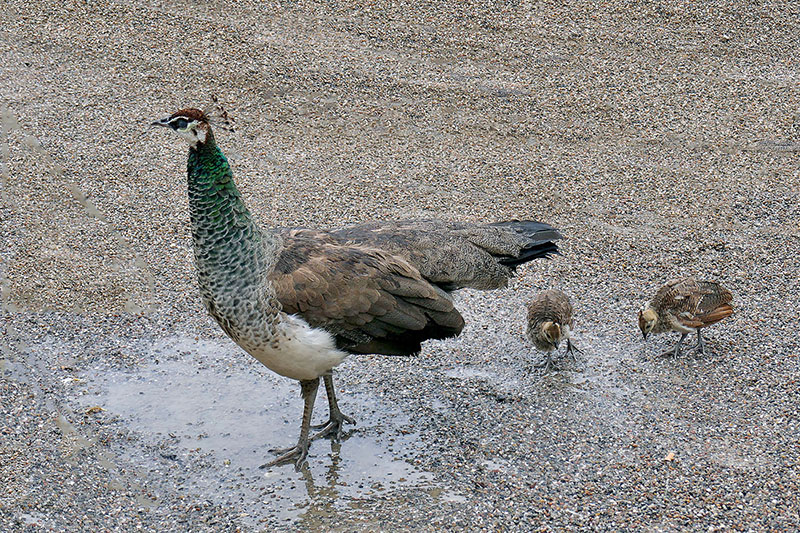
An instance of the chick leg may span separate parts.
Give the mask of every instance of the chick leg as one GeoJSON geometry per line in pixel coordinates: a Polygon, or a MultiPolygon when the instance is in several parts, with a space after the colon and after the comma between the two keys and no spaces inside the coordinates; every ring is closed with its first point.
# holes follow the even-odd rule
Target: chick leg
{"type": "Polygon", "coordinates": [[[545,361],[542,363],[535,364],[533,368],[544,368],[544,373],[548,373],[553,370],[559,370],[556,366],[553,361],[552,352],[546,352],[545,361]]]}
{"type": "Polygon", "coordinates": [[[697,332],[697,348],[700,354],[704,354],[705,342],[702,340],[701,331],[698,327],[697,332]]]}
{"type": "Polygon", "coordinates": [[[584,355],[582,350],[577,348],[574,343],[573,344],[569,338],[567,340],[567,345],[566,354],[570,355],[574,364],[578,365],[579,361],[576,354],[584,355]]]}
{"type": "Polygon", "coordinates": [[[705,344],[705,343],[702,339],[701,332],[699,328],[695,331],[697,331],[697,343],[691,346],[692,349],[696,348],[697,350],[700,354],[704,354],[705,344]]]}
{"type": "Polygon", "coordinates": [[[310,424],[314,404],[319,384],[319,379],[305,380],[300,381],[301,387],[301,395],[304,400],[304,409],[299,440],[296,446],[286,449],[274,449],[269,451],[282,455],[271,461],[259,467],[262,469],[286,463],[295,462],[295,470],[299,471],[306,459],[308,453],[310,424]]]}
{"type": "Polygon", "coordinates": [[[662,356],[672,355],[673,359],[677,359],[681,352],[681,346],[685,338],[687,337],[688,333],[683,333],[680,338],[674,349],[666,352],[662,353],[662,356]]]}
{"type": "Polygon", "coordinates": [[[343,425],[345,423],[355,424],[355,419],[343,414],[339,409],[332,377],[331,373],[323,375],[323,379],[326,389],[329,406],[329,418],[328,422],[318,425],[312,426],[313,429],[320,430],[311,437],[312,440],[330,435],[333,435],[333,439],[337,441],[340,439],[343,425]]]}

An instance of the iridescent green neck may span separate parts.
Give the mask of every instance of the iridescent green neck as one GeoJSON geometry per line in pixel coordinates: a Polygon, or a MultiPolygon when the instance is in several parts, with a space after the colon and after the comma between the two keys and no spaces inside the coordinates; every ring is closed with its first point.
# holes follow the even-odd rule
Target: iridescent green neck
{"type": "Polygon", "coordinates": [[[234,290],[244,284],[252,286],[266,284],[266,277],[274,260],[270,253],[276,246],[276,238],[260,230],[249,213],[234,182],[228,161],[216,144],[210,129],[205,142],[190,150],[188,162],[188,187],[192,232],[201,291],[204,299],[234,290]]]}
{"type": "Polygon", "coordinates": [[[217,146],[210,131],[205,142],[190,150],[187,169],[190,209],[193,231],[199,230],[212,231],[229,227],[243,227],[253,223],[250,215],[233,180],[232,172],[225,156],[217,146]]]}

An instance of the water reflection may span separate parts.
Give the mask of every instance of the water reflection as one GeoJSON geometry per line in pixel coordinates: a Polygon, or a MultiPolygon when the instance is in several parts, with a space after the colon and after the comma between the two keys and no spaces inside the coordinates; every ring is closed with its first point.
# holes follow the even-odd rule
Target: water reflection
{"type": "MultiPolygon", "coordinates": [[[[366,392],[350,391],[342,398],[342,407],[357,419],[357,426],[347,431],[339,443],[321,439],[311,442],[307,467],[296,473],[292,464],[264,470],[258,468],[269,456],[268,448],[291,445],[297,435],[302,407],[297,384],[261,368],[228,342],[204,343],[182,338],[162,341],[152,346],[153,362],[134,371],[105,371],[86,376],[87,387],[77,400],[85,406],[101,406],[109,417],[118,416],[125,425],[161,448],[161,457],[191,466],[195,454],[210,454],[212,467],[190,473],[193,489],[206,491],[208,499],[256,502],[246,511],[261,520],[284,523],[300,520],[311,523],[318,519],[365,503],[377,497],[384,498],[399,489],[429,489],[433,476],[416,468],[408,461],[424,452],[418,433],[403,434],[399,429],[409,426],[409,418],[400,410],[382,403],[380,399],[366,392]]],[[[324,398],[316,405],[316,414],[320,419],[327,415],[324,398]]]]}

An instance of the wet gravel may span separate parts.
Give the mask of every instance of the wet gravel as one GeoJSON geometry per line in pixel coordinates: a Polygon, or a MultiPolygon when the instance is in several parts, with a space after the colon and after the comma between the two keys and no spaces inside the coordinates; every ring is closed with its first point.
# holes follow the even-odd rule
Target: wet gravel
{"type": "Polygon", "coordinates": [[[71,3],[7,0],[0,4],[0,301],[0,530],[220,531],[281,530],[371,531],[410,530],[790,530],[800,527],[800,364],[797,334],[800,294],[800,118],[798,10],[791,3],[655,2],[631,8],[625,2],[502,5],[463,1],[420,6],[401,3],[119,2],[71,3]],[[457,297],[468,324],[460,339],[428,343],[417,359],[352,357],[340,366],[341,407],[361,422],[340,446],[315,441],[308,473],[257,471],[253,457],[294,440],[300,407],[295,388],[285,387],[229,343],[202,312],[194,282],[185,188],[185,145],[146,124],[185,105],[208,106],[215,93],[236,121],[236,131],[216,133],[251,209],[264,225],[339,225],[363,220],[427,216],[479,221],[535,217],[559,227],[566,237],[560,258],[524,267],[508,289],[487,293],[464,291],[457,297]],[[670,360],[656,357],[676,339],[664,335],[642,344],[634,313],[667,279],[688,274],[717,279],[734,293],[735,315],[707,331],[707,354],[670,360]],[[524,304],[535,291],[550,287],[566,290],[576,310],[576,343],[585,351],[586,367],[544,375],[533,366],[541,357],[524,339],[524,304]],[[153,416],[159,385],[203,399],[201,414],[153,416]],[[115,401],[114,383],[147,382],[141,404],[115,401]],[[229,446],[217,430],[241,419],[243,436],[229,446]],[[375,454],[372,470],[359,477],[361,454],[375,454]],[[280,427],[257,428],[262,419],[280,427]]]}

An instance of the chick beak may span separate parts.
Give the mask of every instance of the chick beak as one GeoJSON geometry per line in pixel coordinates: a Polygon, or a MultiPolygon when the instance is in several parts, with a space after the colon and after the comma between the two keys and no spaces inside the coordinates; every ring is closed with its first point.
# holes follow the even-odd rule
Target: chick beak
{"type": "Polygon", "coordinates": [[[556,350],[558,350],[559,349],[560,341],[554,341],[554,344],[553,342],[555,349],[556,350]]]}
{"type": "Polygon", "coordinates": [[[643,337],[644,340],[646,341],[648,333],[646,331],[642,331],[643,337]]]}
{"type": "Polygon", "coordinates": [[[151,126],[155,126],[172,127],[169,125],[169,121],[171,117],[165,117],[161,119],[151,123],[151,126]]]}

